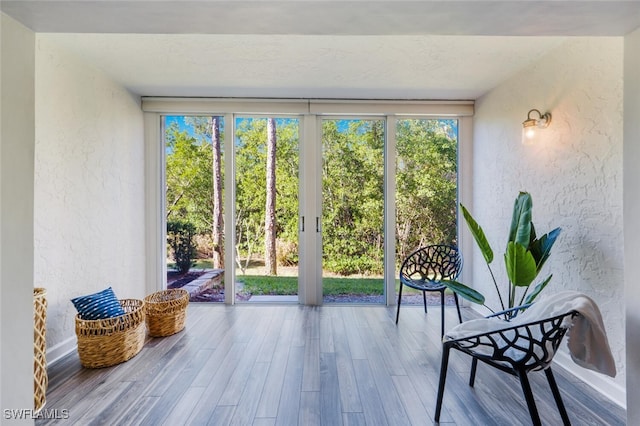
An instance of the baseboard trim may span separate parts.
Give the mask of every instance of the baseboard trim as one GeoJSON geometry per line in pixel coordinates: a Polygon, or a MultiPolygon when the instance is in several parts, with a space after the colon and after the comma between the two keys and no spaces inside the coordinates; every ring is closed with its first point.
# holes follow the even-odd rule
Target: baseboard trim
{"type": "Polygon", "coordinates": [[[569,353],[564,351],[558,351],[554,358],[554,363],[561,367],[587,385],[591,387],[599,393],[617,405],[626,410],[626,389],[618,384],[611,378],[607,376],[585,368],[578,365],[572,360],[569,353]]]}
{"type": "Polygon", "coordinates": [[[76,337],[70,337],[64,341],[54,346],[47,349],[46,357],[47,359],[47,364],[51,365],[55,363],[65,356],[74,351],[77,347],[77,341],[76,337]]]}

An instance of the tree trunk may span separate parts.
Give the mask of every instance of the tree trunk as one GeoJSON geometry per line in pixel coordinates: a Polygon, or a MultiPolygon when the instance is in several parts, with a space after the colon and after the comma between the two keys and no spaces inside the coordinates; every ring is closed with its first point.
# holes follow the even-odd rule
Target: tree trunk
{"type": "Polygon", "coordinates": [[[267,125],[267,142],[266,187],[265,230],[265,266],[269,275],[277,275],[276,242],[276,218],[275,214],[276,196],[276,124],[274,118],[268,118],[267,125]]]}
{"type": "Polygon", "coordinates": [[[212,138],[213,160],[213,221],[212,226],[213,230],[212,234],[213,244],[213,267],[217,269],[224,269],[224,228],[222,202],[221,154],[220,125],[220,117],[212,117],[212,138]]]}

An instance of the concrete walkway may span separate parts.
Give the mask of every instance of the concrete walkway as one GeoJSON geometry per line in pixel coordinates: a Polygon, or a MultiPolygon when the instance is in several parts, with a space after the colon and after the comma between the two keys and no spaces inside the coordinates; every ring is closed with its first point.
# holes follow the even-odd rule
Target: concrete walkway
{"type": "Polygon", "coordinates": [[[206,289],[214,288],[216,285],[221,283],[224,271],[223,269],[211,269],[213,270],[208,270],[202,275],[196,279],[188,283],[181,288],[188,291],[190,296],[196,295],[200,293],[206,289]]]}

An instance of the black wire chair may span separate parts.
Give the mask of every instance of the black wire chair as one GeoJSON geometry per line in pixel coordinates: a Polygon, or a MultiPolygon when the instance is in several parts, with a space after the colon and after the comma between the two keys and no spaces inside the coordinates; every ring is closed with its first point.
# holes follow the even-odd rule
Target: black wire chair
{"type": "MultiPolygon", "coordinates": [[[[427,311],[426,292],[439,292],[441,296],[441,336],[444,336],[444,320],[445,292],[446,286],[442,284],[442,280],[454,280],[462,270],[462,257],[456,247],[441,244],[425,246],[411,253],[404,261],[400,270],[400,284],[397,307],[396,324],[398,323],[402,298],[403,285],[422,291],[425,314],[427,311]]],[[[454,292],[454,297],[456,305],[459,321],[463,322],[459,306],[458,296],[454,292]]]]}
{"type": "Polygon", "coordinates": [[[573,311],[552,317],[502,329],[450,340],[444,340],[443,344],[442,361],[434,420],[438,423],[440,416],[450,350],[455,349],[472,356],[472,363],[469,384],[473,388],[478,361],[481,361],[491,366],[515,376],[519,379],[531,418],[534,425],[541,425],[540,417],[537,410],[527,374],[532,371],[544,370],[546,376],[564,425],[571,425],[556,382],[551,369],[552,360],[568,328],[578,313],[573,311]]]}

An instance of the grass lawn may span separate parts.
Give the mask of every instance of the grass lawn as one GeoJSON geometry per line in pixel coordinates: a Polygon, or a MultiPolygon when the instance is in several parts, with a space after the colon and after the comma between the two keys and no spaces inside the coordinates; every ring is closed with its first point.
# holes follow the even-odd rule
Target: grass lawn
{"type": "MultiPolygon", "coordinates": [[[[244,284],[244,291],[256,295],[295,295],[298,291],[298,276],[277,276],[255,275],[250,274],[246,275],[238,274],[235,279],[244,284]]],[[[382,278],[360,278],[338,277],[323,277],[323,294],[327,296],[348,295],[383,295],[383,282],[382,278]]],[[[213,267],[211,259],[199,259],[194,262],[193,269],[210,269],[213,267]]],[[[403,294],[420,294],[421,292],[405,286],[403,290],[403,294]]],[[[399,280],[395,280],[396,294],[399,289],[399,280]]],[[[172,268],[174,264],[170,261],[167,268],[172,268]]]]}
{"type": "MultiPolygon", "coordinates": [[[[293,295],[297,294],[298,286],[298,277],[272,276],[244,275],[239,275],[235,278],[244,284],[244,290],[249,293],[256,295],[293,295]]],[[[323,294],[329,296],[349,294],[360,295],[383,295],[383,286],[381,278],[357,278],[335,277],[323,278],[323,294]]],[[[413,289],[406,287],[402,292],[413,293],[420,293],[413,289]]],[[[400,283],[396,279],[396,292],[400,283]]]]}

